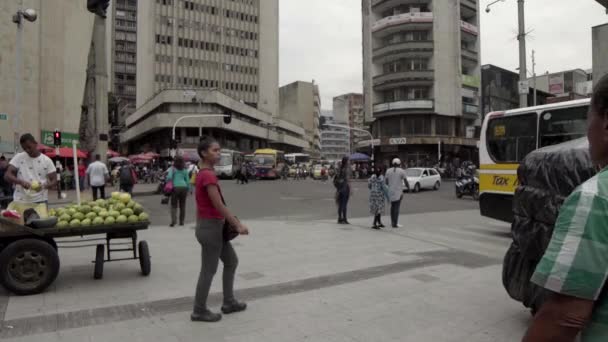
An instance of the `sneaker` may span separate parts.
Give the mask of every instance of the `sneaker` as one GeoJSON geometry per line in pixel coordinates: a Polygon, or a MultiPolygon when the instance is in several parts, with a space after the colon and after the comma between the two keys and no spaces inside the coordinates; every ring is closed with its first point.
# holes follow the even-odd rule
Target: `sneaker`
{"type": "Polygon", "coordinates": [[[350,224],[347,220],[343,220],[343,224],[350,225],[350,224]]]}
{"type": "Polygon", "coordinates": [[[210,312],[212,311],[208,310],[204,312],[199,314],[193,313],[191,315],[191,321],[196,322],[217,322],[221,320],[222,316],[221,314],[210,312]]]}
{"type": "Polygon", "coordinates": [[[381,228],[385,228],[385,224],[384,226],[381,222],[378,227],[381,228]]]}
{"type": "Polygon", "coordinates": [[[171,227],[175,227],[175,225],[176,224],[172,223],[168,226],[171,227]]]}
{"type": "Polygon", "coordinates": [[[239,302],[235,300],[235,301],[226,304],[226,303],[221,307],[221,311],[225,314],[229,314],[239,312],[246,310],[247,306],[247,304],[243,302],[239,302]]]}
{"type": "Polygon", "coordinates": [[[402,228],[403,226],[399,224],[392,226],[392,228],[402,228]]]}
{"type": "Polygon", "coordinates": [[[370,228],[378,230],[380,229],[380,226],[376,225],[374,225],[370,228]]]}

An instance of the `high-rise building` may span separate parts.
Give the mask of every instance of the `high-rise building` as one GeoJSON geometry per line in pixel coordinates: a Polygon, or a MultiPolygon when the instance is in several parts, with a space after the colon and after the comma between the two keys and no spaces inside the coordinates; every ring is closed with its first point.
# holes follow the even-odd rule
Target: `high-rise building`
{"type": "Polygon", "coordinates": [[[111,6],[108,12],[108,19],[106,23],[109,35],[109,43],[106,48],[109,49],[110,63],[108,63],[108,71],[110,91],[114,96],[117,103],[117,112],[115,118],[111,118],[113,126],[124,126],[125,118],[136,110],[136,92],[137,32],[137,0],[116,0],[111,2],[111,6]]]}
{"type": "Polygon", "coordinates": [[[321,144],[319,126],[319,120],[321,113],[321,103],[319,91],[319,86],[313,82],[297,81],[279,88],[280,102],[279,117],[283,118],[288,121],[300,124],[306,131],[306,137],[309,143],[309,148],[304,150],[315,158],[320,157],[321,148],[321,144]]]}
{"type": "Polygon", "coordinates": [[[169,147],[174,125],[181,151],[194,150],[201,135],[212,135],[225,147],[249,152],[261,147],[274,147],[290,152],[300,152],[308,145],[304,139],[304,129],[278,117],[279,98],[278,81],[278,0],[153,0],[137,2],[137,90],[136,94],[137,110],[126,119],[126,130],[121,133],[121,141],[131,153],[151,150],[169,156],[169,147]],[[232,112],[232,122],[228,125],[219,117],[181,119],[186,115],[222,115],[232,112]]]}
{"type": "Polygon", "coordinates": [[[375,153],[383,163],[395,156],[417,165],[437,162],[439,142],[444,144],[443,158],[458,157],[462,159],[474,159],[477,140],[475,139],[476,127],[481,125],[479,105],[480,77],[479,0],[362,0],[363,20],[363,70],[366,119],[373,122],[373,135],[381,140],[380,153],[375,153]]]}
{"type": "Polygon", "coordinates": [[[24,0],[22,1],[3,1],[0,7],[0,17],[5,19],[0,27],[0,154],[10,155],[14,150],[15,134],[31,133],[44,144],[53,145],[53,132],[56,128],[62,131],[63,142],[71,145],[72,140],[79,141],[79,125],[83,100],[83,92],[87,78],[87,64],[93,30],[94,15],[87,11],[86,1],[58,0],[54,1],[24,0]],[[33,23],[24,19],[22,24],[20,69],[16,63],[17,27],[10,19],[19,11],[30,8],[36,10],[38,17],[33,23]],[[20,88],[20,101],[16,102],[16,91],[20,88]],[[20,83],[15,81],[21,79],[20,83]]]}
{"type": "MultiPolygon", "coordinates": [[[[333,162],[340,161],[344,156],[348,156],[351,151],[349,133],[347,129],[336,127],[326,127],[321,129],[321,154],[324,159],[329,162],[333,162]]],[[[334,124],[340,124],[331,117],[325,116],[326,123],[334,124]]]]}
{"type": "Polygon", "coordinates": [[[351,93],[345,94],[333,98],[333,109],[334,117],[336,121],[355,129],[351,131],[351,146],[356,146],[359,140],[364,139],[369,139],[369,135],[362,133],[356,130],[367,130],[365,122],[364,100],[362,94],[351,93]]]}

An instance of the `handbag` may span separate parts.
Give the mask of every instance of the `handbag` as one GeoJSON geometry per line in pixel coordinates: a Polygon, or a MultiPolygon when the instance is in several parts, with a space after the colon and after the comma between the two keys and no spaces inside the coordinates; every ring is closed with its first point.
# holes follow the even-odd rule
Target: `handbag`
{"type": "MultiPolygon", "coordinates": [[[[227,242],[232,240],[236,238],[239,234],[239,233],[236,228],[236,227],[231,224],[230,224],[228,220],[224,220],[223,231],[223,240],[227,242]]],[[[226,207],[225,199],[224,201],[223,195],[221,195],[222,202],[226,207]]]]}
{"type": "Polygon", "coordinates": [[[168,196],[169,195],[173,193],[174,189],[174,181],[173,181],[175,177],[175,170],[173,167],[171,171],[172,173],[172,175],[171,180],[167,181],[163,189],[164,194],[168,196]]]}

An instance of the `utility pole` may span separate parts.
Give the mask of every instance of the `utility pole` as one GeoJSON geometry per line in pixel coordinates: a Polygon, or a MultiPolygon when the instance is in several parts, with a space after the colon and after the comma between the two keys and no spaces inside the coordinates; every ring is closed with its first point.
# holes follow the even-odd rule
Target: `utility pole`
{"type": "MultiPolygon", "coordinates": [[[[525,7],[524,0],[518,0],[518,20],[519,32],[518,36],[519,44],[520,76],[520,82],[526,82],[527,78],[526,55],[526,42],[525,19],[525,7]]],[[[520,108],[528,107],[528,93],[524,94],[520,90],[520,108]]]]}
{"type": "Polygon", "coordinates": [[[535,50],[532,50],[532,63],[533,83],[533,88],[534,86],[533,94],[534,92],[533,99],[533,105],[536,106],[537,104],[537,90],[536,77],[535,68],[536,64],[535,59],[535,50]]]}

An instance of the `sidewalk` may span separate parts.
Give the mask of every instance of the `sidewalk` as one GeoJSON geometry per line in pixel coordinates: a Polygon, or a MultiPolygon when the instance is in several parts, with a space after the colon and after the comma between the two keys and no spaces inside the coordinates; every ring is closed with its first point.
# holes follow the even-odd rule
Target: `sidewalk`
{"type": "MultiPolygon", "coordinates": [[[[60,249],[62,269],[54,285],[44,294],[25,297],[0,297],[0,338],[12,338],[16,341],[201,341],[462,341],[514,341],[523,334],[529,315],[520,304],[509,299],[501,285],[501,259],[510,241],[501,234],[509,227],[482,218],[474,211],[465,211],[403,216],[404,229],[375,231],[368,228],[368,220],[353,220],[352,226],[343,226],[327,221],[301,222],[265,221],[247,221],[253,235],[238,238],[234,244],[240,259],[236,288],[238,297],[250,303],[247,312],[224,317],[218,324],[193,323],[189,321],[193,293],[200,266],[200,248],[194,237],[193,227],[171,228],[154,226],[139,235],[149,242],[152,259],[152,275],[141,278],[137,260],[106,264],[103,280],[92,280],[94,247],[79,249],[60,249]],[[482,228],[492,234],[481,233],[482,228]]],[[[221,275],[219,270],[211,290],[210,305],[216,311],[221,304],[221,275]]]]}
{"type": "MultiPolygon", "coordinates": [[[[76,190],[72,190],[62,191],[66,194],[66,198],[62,199],[57,199],[57,190],[53,191],[49,191],[49,205],[61,205],[76,202],[76,190]]],[[[134,186],[133,193],[133,197],[137,197],[153,195],[158,187],[158,183],[154,184],[138,184],[134,186]]],[[[86,190],[81,190],[81,199],[84,201],[92,201],[92,194],[91,189],[89,186],[86,190]]],[[[113,186],[106,186],[105,190],[106,192],[106,197],[110,196],[111,192],[119,191],[119,185],[113,186]]]]}

